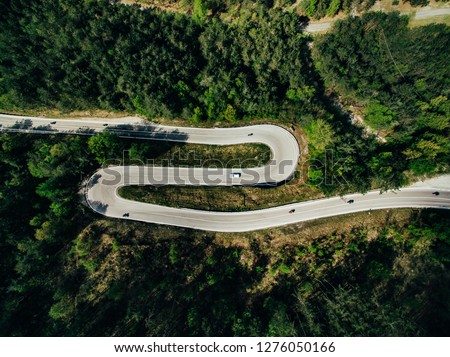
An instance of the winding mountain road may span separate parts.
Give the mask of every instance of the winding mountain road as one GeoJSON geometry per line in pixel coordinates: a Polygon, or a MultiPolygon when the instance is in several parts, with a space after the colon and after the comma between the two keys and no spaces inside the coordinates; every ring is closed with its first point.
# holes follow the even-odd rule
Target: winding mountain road
{"type": "Polygon", "coordinates": [[[118,189],[125,185],[217,185],[221,186],[242,185],[269,185],[282,184],[290,179],[295,172],[299,156],[299,147],[296,140],[290,132],[280,127],[272,125],[261,125],[236,128],[218,128],[212,129],[159,126],[134,117],[106,120],[70,119],[52,119],[6,115],[0,115],[0,131],[15,131],[33,133],[59,133],[87,135],[106,130],[115,132],[122,137],[203,144],[226,145],[249,143],[262,143],[270,147],[272,154],[270,162],[262,167],[243,169],[228,169],[193,167],[113,166],[98,170],[89,180],[86,187],[86,198],[89,205],[94,211],[109,217],[184,227],[212,231],[235,232],[249,231],[279,226],[321,218],[363,211],[406,207],[450,209],[450,175],[427,181],[393,192],[386,192],[372,191],[364,195],[358,194],[297,203],[259,210],[243,212],[216,212],[168,207],[131,201],[118,196],[118,189]]]}

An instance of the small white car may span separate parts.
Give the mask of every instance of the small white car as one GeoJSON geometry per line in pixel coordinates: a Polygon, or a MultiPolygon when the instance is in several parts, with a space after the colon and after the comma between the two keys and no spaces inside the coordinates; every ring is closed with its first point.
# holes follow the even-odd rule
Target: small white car
{"type": "Polygon", "coordinates": [[[231,173],[230,176],[232,178],[240,178],[241,177],[241,173],[231,173]]]}

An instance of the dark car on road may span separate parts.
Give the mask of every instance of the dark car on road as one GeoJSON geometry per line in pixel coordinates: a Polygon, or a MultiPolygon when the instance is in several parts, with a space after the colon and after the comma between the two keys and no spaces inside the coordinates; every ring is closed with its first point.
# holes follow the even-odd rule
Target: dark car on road
{"type": "Polygon", "coordinates": [[[352,199],[346,202],[349,204],[355,203],[354,202],[354,200],[352,199]]]}

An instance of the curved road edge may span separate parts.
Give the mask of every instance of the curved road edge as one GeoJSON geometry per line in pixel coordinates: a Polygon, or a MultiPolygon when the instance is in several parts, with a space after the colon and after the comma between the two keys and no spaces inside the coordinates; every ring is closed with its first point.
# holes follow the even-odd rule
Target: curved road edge
{"type": "MultiPolygon", "coordinates": [[[[221,212],[169,207],[128,200],[119,196],[116,188],[107,199],[107,206],[96,206],[97,202],[88,197],[88,201],[92,209],[103,215],[114,218],[118,218],[208,231],[225,232],[245,232],[276,227],[329,217],[359,212],[383,209],[404,208],[427,208],[450,209],[450,189],[437,191],[432,187],[414,187],[404,188],[400,190],[381,193],[377,191],[371,191],[365,194],[353,194],[342,197],[334,197],[290,204],[259,210],[240,212],[221,212]]],[[[87,191],[89,195],[93,191],[87,191]]]]}
{"type": "Polygon", "coordinates": [[[229,145],[256,142],[268,145],[273,153],[270,165],[252,169],[250,176],[244,169],[240,170],[222,169],[210,172],[211,169],[197,168],[172,168],[152,167],[120,166],[101,169],[91,176],[87,185],[86,199],[89,205],[94,211],[109,217],[212,231],[231,232],[242,232],[263,229],[328,217],[364,211],[395,208],[433,208],[450,209],[450,174],[415,184],[411,187],[381,194],[377,191],[372,191],[365,194],[355,194],[290,204],[259,210],[243,212],[217,212],[168,207],[127,200],[118,196],[117,190],[126,184],[135,185],[148,183],[149,179],[166,180],[163,184],[187,184],[208,185],[206,178],[209,174],[220,181],[214,183],[225,186],[282,182],[289,179],[296,168],[299,155],[299,148],[296,139],[286,130],[278,126],[264,125],[223,129],[208,129],[177,127],[167,127],[151,124],[138,118],[124,118],[105,121],[97,120],[74,120],[52,119],[5,115],[0,115],[1,132],[7,130],[36,133],[60,133],[86,135],[105,130],[111,130],[114,125],[121,130],[125,137],[134,137],[125,133],[140,134],[139,139],[165,140],[217,145],[229,145]],[[27,122],[26,127],[12,128],[13,124],[21,120],[27,122]],[[239,177],[232,177],[236,170],[239,177]],[[286,160],[286,165],[279,165],[286,160]]]}

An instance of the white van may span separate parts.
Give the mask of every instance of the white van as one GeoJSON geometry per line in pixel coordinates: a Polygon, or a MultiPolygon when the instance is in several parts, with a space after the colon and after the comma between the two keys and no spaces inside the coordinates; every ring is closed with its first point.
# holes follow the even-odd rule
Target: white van
{"type": "Polygon", "coordinates": [[[240,178],[241,177],[241,173],[231,173],[230,176],[232,178],[240,178]]]}

